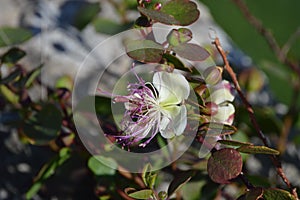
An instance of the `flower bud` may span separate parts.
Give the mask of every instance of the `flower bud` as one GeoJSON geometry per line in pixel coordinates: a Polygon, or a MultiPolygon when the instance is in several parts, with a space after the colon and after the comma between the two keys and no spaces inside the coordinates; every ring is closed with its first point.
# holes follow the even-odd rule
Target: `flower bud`
{"type": "Polygon", "coordinates": [[[203,72],[204,78],[206,83],[211,85],[215,85],[222,80],[222,76],[223,68],[222,68],[218,66],[214,66],[207,68],[204,72],[204,74],[203,72]]]}

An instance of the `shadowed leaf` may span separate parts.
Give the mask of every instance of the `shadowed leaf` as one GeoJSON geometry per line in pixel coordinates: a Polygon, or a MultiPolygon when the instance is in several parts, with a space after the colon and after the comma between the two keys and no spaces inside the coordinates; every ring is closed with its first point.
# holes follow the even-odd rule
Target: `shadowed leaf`
{"type": "Polygon", "coordinates": [[[10,64],[14,64],[16,63],[22,58],[26,55],[26,52],[18,48],[14,47],[9,50],[3,55],[2,54],[1,61],[3,63],[10,64]]]}
{"type": "Polygon", "coordinates": [[[170,196],[180,188],[191,179],[194,174],[194,171],[187,171],[183,172],[179,173],[181,174],[176,175],[170,184],[168,188],[168,196],[170,196]]]}
{"type": "Polygon", "coordinates": [[[119,24],[112,20],[103,18],[97,18],[97,19],[93,21],[93,26],[94,24],[95,29],[97,32],[106,34],[113,35],[119,33],[128,29],[131,27],[132,27],[133,23],[121,24],[119,24]]]}
{"type": "Polygon", "coordinates": [[[255,188],[253,189],[252,189],[244,194],[245,195],[240,196],[237,200],[258,200],[262,198],[263,194],[263,189],[261,188],[255,188]]]}

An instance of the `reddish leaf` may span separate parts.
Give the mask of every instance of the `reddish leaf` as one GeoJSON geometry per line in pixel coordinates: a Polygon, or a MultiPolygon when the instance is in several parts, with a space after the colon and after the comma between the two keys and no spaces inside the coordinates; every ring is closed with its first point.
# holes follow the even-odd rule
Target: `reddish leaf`
{"type": "Polygon", "coordinates": [[[148,9],[143,7],[138,7],[138,10],[144,15],[155,21],[170,25],[183,25],[181,26],[189,25],[196,21],[199,17],[200,13],[195,3],[187,0],[171,0],[173,1],[169,1],[162,5],[161,9],[159,10],[148,9]]]}
{"type": "Polygon", "coordinates": [[[155,63],[159,62],[162,58],[164,51],[163,47],[159,44],[151,40],[133,40],[126,43],[126,51],[128,55],[129,56],[135,60],[142,62],[149,63],[155,63]]]}
{"type": "Polygon", "coordinates": [[[217,183],[224,184],[229,183],[229,180],[235,178],[241,173],[242,169],[242,158],[239,152],[232,148],[225,148],[215,152],[214,151],[208,161],[208,167],[207,165],[208,174],[213,181],[217,183]]]}
{"type": "Polygon", "coordinates": [[[210,55],[208,51],[202,47],[196,44],[190,43],[183,43],[173,48],[174,51],[180,56],[189,60],[194,61],[202,61],[208,58],[210,55]]]}

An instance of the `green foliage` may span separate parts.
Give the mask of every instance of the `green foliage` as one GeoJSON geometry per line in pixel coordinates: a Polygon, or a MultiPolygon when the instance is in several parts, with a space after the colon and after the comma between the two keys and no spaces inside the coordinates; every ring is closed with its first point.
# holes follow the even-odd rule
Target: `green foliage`
{"type": "Polygon", "coordinates": [[[111,158],[102,156],[93,156],[89,159],[88,164],[88,166],[93,173],[98,176],[105,175],[113,175],[116,173],[116,169],[118,166],[117,162],[111,158]]]}
{"type": "Polygon", "coordinates": [[[120,24],[110,19],[105,18],[101,18],[99,17],[93,21],[93,26],[94,24],[95,29],[97,32],[106,34],[110,35],[114,35],[126,30],[132,27],[133,23],[130,23],[120,24]]]}
{"type": "Polygon", "coordinates": [[[17,27],[18,28],[10,27],[0,27],[0,47],[4,47],[14,45],[19,44],[28,40],[32,37],[32,33],[29,31],[25,29],[17,27]]]}
{"type": "Polygon", "coordinates": [[[16,63],[26,55],[26,52],[20,49],[21,48],[14,47],[10,49],[6,52],[6,53],[2,55],[1,60],[1,62],[9,65],[12,65],[16,63]]]}
{"type": "Polygon", "coordinates": [[[128,196],[133,198],[136,199],[149,199],[153,193],[153,191],[149,189],[144,189],[142,190],[137,191],[130,193],[128,193],[128,196]]]}
{"type": "Polygon", "coordinates": [[[23,128],[23,132],[28,138],[29,136],[29,141],[33,144],[39,145],[43,145],[48,143],[56,138],[61,128],[62,118],[61,112],[59,111],[55,105],[49,103],[47,104],[41,104],[41,110],[31,111],[29,117],[24,121],[23,128]]]}
{"type": "Polygon", "coordinates": [[[100,10],[100,6],[99,3],[86,3],[88,4],[84,4],[81,9],[77,12],[74,21],[74,26],[78,28],[80,30],[82,30],[96,17],[100,10]]]}
{"type": "Polygon", "coordinates": [[[186,172],[182,172],[176,175],[170,184],[168,188],[168,196],[170,196],[178,190],[191,179],[195,172],[193,171],[184,171],[186,172]]]}

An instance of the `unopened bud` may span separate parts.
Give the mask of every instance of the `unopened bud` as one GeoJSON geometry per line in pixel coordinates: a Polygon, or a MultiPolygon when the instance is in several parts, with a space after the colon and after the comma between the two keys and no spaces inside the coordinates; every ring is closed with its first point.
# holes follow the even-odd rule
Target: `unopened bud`
{"type": "Polygon", "coordinates": [[[206,83],[211,85],[215,85],[222,80],[222,76],[223,68],[222,68],[218,66],[214,66],[207,68],[204,72],[204,74],[203,72],[204,78],[206,83]]]}

